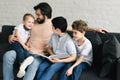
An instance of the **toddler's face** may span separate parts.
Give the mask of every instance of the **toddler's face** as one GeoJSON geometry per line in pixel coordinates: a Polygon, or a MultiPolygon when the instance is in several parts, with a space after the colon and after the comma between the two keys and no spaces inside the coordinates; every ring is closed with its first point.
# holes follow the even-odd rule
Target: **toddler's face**
{"type": "Polygon", "coordinates": [[[27,17],[27,18],[23,23],[27,29],[31,29],[33,27],[34,23],[34,19],[32,17],[28,16],[27,17]]]}

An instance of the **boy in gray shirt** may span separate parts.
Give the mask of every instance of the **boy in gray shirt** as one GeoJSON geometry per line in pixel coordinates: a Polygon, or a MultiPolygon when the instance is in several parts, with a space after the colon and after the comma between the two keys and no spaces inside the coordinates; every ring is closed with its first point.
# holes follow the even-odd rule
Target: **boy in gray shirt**
{"type": "Polygon", "coordinates": [[[44,60],[43,63],[40,64],[38,71],[37,80],[51,80],[52,76],[57,72],[61,70],[66,64],[66,63],[74,61],[76,58],[76,49],[72,39],[66,32],[67,26],[67,22],[65,18],[61,17],[57,17],[52,20],[53,28],[53,32],[54,32],[52,36],[51,37],[49,44],[47,47],[48,51],[51,54],[49,55],[57,54],[55,55],[60,54],[66,54],[70,55],[69,57],[61,59],[55,58],[47,60],[49,59],[46,59],[44,60]]]}

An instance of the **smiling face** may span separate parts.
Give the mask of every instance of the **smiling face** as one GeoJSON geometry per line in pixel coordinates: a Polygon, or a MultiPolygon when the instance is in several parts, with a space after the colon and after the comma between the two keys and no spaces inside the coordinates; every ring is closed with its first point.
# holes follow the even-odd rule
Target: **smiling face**
{"type": "Polygon", "coordinates": [[[72,32],[73,30],[73,38],[76,40],[82,39],[84,37],[85,33],[86,32],[81,32],[77,30],[73,29],[72,32]]]}
{"type": "Polygon", "coordinates": [[[38,8],[35,12],[37,20],[38,23],[41,24],[45,22],[45,15],[42,15],[40,8],[39,10],[38,8]]]}
{"type": "Polygon", "coordinates": [[[26,18],[23,22],[23,23],[27,29],[31,29],[33,27],[34,23],[34,18],[30,16],[26,16],[26,18]]]}

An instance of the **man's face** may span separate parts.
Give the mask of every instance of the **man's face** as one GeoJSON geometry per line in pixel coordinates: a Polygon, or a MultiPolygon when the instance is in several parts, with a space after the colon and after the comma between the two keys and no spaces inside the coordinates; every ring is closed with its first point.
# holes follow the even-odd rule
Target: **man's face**
{"type": "Polygon", "coordinates": [[[39,9],[38,8],[35,12],[37,18],[37,22],[40,24],[44,23],[45,21],[45,16],[41,14],[41,10],[39,9]]]}

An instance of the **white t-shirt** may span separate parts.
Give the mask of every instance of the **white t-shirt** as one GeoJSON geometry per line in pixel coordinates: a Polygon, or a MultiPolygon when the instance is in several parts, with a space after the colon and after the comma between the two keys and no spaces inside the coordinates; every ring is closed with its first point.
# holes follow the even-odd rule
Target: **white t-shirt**
{"type": "Polygon", "coordinates": [[[74,40],[76,47],[77,51],[77,55],[78,59],[80,56],[84,56],[84,60],[81,62],[86,62],[90,65],[91,65],[93,57],[92,45],[90,41],[85,37],[85,41],[82,45],[78,46],[76,41],[74,40]]]}
{"type": "Polygon", "coordinates": [[[13,34],[15,34],[16,29],[19,30],[20,34],[20,37],[23,42],[26,43],[28,39],[30,36],[30,30],[25,30],[24,25],[22,24],[19,25],[14,28],[13,34]]]}

